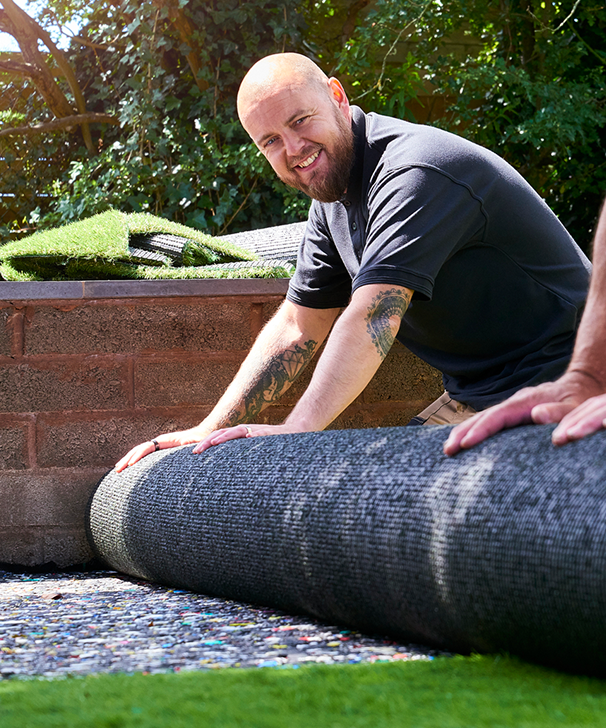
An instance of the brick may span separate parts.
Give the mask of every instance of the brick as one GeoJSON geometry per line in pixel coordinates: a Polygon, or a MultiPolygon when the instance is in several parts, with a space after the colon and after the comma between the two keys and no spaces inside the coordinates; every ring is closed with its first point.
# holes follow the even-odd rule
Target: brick
{"type": "Polygon", "coordinates": [[[55,564],[60,568],[77,565],[83,565],[92,559],[94,555],[87,539],[85,530],[80,527],[74,527],[70,529],[46,528],[42,537],[43,564],[55,564]]]}
{"type": "Polygon", "coordinates": [[[64,309],[50,306],[36,306],[28,317],[25,335],[25,352],[29,355],[53,353],[69,354],[86,353],[132,353],[175,350],[208,352],[213,351],[247,350],[251,345],[250,304],[246,302],[210,302],[201,300],[199,304],[151,303],[111,305],[96,303],[85,303],[64,309]]]}
{"type": "Polygon", "coordinates": [[[43,529],[35,527],[25,528],[0,528],[0,562],[8,564],[27,568],[45,566],[53,566],[61,568],[77,565],[82,565],[93,558],[93,554],[87,541],[84,529],[80,528],[56,528],[48,526],[43,529]]]}
{"type": "Polygon", "coordinates": [[[132,416],[113,415],[106,413],[93,415],[59,416],[40,415],[37,421],[37,463],[39,468],[60,467],[92,467],[103,466],[110,469],[121,456],[125,454],[133,447],[162,433],[186,429],[197,425],[208,413],[209,409],[185,408],[177,412],[162,414],[150,414],[145,412],[132,416]]]}
{"type": "Polygon", "coordinates": [[[0,528],[41,526],[84,527],[84,518],[85,508],[92,490],[106,472],[108,468],[63,468],[50,470],[0,471],[0,501],[3,505],[0,515],[0,528]]]}
{"type": "Polygon", "coordinates": [[[12,333],[11,318],[13,311],[12,307],[4,307],[0,309],[0,355],[10,356],[11,352],[12,333]]]}
{"type": "Polygon", "coordinates": [[[0,412],[36,412],[70,410],[90,410],[117,409],[129,406],[127,362],[96,357],[82,358],[30,361],[14,364],[7,364],[0,368],[0,412]]]}
{"type": "Polygon", "coordinates": [[[201,362],[196,360],[188,361],[139,361],[135,367],[135,401],[137,407],[148,407],[213,405],[218,401],[234,377],[240,365],[240,361],[219,361],[213,359],[201,362]]]}
{"type": "Polygon", "coordinates": [[[8,528],[0,526],[0,563],[28,567],[44,565],[44,556],[43,535],[39,529],[33,528],[18,527],[8,528]]]}
{"type": "Polygon", "coordinates": [[[379,404],[367,405],[355,403],[345,410],[327,429],[362,429],[384,427],[397,427],[406,426],[410,420],[434,400],[420,400],[416,401],[396,403],[391,405],[379,404]]]}
{"type": "Polygon", "coordinates": [[[292,407],[281,406],[280,404],[274,404],[265,409],[255,418],[254,423],[259,424],[277,425],[282,423],[292,411],[292,407]]]}
{"type": "MultiPolygon", "coordinates": [[[[11,305],[0,307],[0,499],[0,562],[32,566],[53,563],[61,567],[84,562],[91,556],[84,533],[84,512],[90,492],[119,457],[135,445],[161,433],[185,429],[201,421],[228,387],[252,341],[252,333],[280,306],[281,297],[230,299],[180,300],[140,299],[76,301],[72,304],[29,303],[25,320],[26,355],[22,357],[24,312],[11,305]],[[36,459],[27,449],[36,443],[36,459]]],[[[332,428],[404,425],[442,392],[440,375],[397,344],[365,392],[333,423],[332,428]]],[[[284,397],[260,415],[258,422],[282,423],[310,381],[314,362],[284,397]]]]}
{"type": "Polygon", "coordinates": [[[0,423],[0,470],[18,470],[27,468],[29,460],[28,455],[28,428],[27,424],[4,425],[0,423]]]}

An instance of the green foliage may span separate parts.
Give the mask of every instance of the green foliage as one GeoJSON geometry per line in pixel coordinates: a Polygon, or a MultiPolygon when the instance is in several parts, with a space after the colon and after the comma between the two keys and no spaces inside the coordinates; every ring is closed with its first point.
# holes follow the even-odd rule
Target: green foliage
{"type": "MultiPolygon", "coordinates": [[[[92,127],[99,154],[90,158],[82,147],[80,135],[61,132],[45,136],[54,140],[52,178],[36,179],[16,169],[38,163],[46,156],[35,143],[32,151],[24,139],[12,137],[0,141],[9,170],[15,195],[25,188],[43,194],[35,210],[30,196],[20,210],[19,218],[44,227],[68,223],[112,208],[157,214],[215,234],[303,219],[310,202],[278,182],[237,121],[234,96],[244,71],[260,56],[280,50],[297,39],[301,23],[292,0],[271,0],[176,3],[193,29],[186,46],[171,15],[171,2],[141,3],[129,0],[112,6],[98,2],[82,9],[87,23],[80,33],[93,47],[73,42],[67,54],[85,91],[88,110],[116,114],[121,124],[92,127]],[[56,166],[57,140],[66,152],[56,166]],[[197,76],[187,59],[190,52],[198,63],[197,76]]],[[[15,110],[33,124],[46,116],[45,108],[22,101],[20,86],[8,84],[15,110]]],[[[59,17],[62,1],[49,3],[59,17]]]]}
{"type": "MultiPolygon", "coordinates": [[[[448,63],[448,70],[436,76],[440,89],[454,98],[448,114],[441,123],[492,149],[510,161],[540,193],[583,247],[588,249],[595,219],[606,188],[606,54],[595,49],[603,48],[606,35],[606,6],[590,3],[577,7],[571,2],[554,3],[552,17],[541,17],[541,9],[546,3],[532,3],[534,19],[513,38],[506,39],[493,33],[493,45],[484,50],[483,56],[471,62],[448,63]]],[[[511,3],[509,15],[499,21],[499,28],[515,20],[515,4],[511,3]]]]}
{"type": "MultiPolygon", "coordinates": [[[[82,18],[81,36],[89,45],[74,40],[67,53],[84,92],[89,110],[117,115],[120,125],[95,124],[91,127],[98,154],[87,155],[79,131],[61,131],[33,137],[1,137],[0,156],[4,158],[3,193],[14,194],[18,225],[49,227],[115,208],[128,212],[150,212],[208,232],[214,235],[304,219],[310,201],[277,180],[262,156],[251,143],[236,118],[235,97],[240,80],[252,63],[267,53],[292,50],[310,54],[326,72],[341,78],[352,100],[364,109],[440,125],[494,150],[521,171],[557,213],[583,247],[587,248],[606,182],[606,6],[597,0],[503,0],[499,3],[482,0],[256,0],[156,0],[152,3],[48,0],[40,22],[59,29],[73,17],[82,18]],[[184,34],[177,21],[176,12],[191,28],[184,34]]],[[[0,76],[2,126],[47,121],[49,113],[39,95],[23,79],[0,76]]]]}
{"type": "Polygon", "coordinates": [[[467,137],[505,157],[541,194],[582,246],[588,249],[599,206],[606,190],[606,51],[606,6],[599,2],[505,0],[499,4],[478,0],[444,0],[440,2],[420,2],[413,0],[378,0],[347,43],[332,52],[332,61],[340,73],[347,73],[364,109],[410,118],[412,108],[425,120],[467,137]],[[429,107],[436,98],[445,98],[444,112],[433,116],[429,107]]]}

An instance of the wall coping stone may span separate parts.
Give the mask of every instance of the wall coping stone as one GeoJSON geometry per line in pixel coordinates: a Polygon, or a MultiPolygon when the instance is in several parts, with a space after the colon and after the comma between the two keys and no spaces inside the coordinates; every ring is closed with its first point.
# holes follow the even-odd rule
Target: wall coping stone
{"type": "Polygon", "coordinates": [[[250,295],[284,295],[288,288],[289,279],[243,279],[165,280],[144,281],[140,280],[126,280],[50,281],[29,282],[13,281],[0,282],[0,301],[59,299],[65,300],[74,299],[131,298],[184,297],[190,296],[208,297],[250,295]]]}

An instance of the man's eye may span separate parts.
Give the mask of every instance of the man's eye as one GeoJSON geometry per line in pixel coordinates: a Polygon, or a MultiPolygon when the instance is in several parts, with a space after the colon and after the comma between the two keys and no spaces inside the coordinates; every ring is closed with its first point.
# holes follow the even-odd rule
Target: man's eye
{"type": "Polygon", "coordinates": [[[304,122],[309,117],[305,116],[300,118],[295,121],[295,125],[298,125],[304,122]]]}
{"type": "Polygon", "coordinates": [[[271,145],[275,142],[277,138],[275,137],[269,139],[265,142],[264,146],[267,147],[271,145]]]}

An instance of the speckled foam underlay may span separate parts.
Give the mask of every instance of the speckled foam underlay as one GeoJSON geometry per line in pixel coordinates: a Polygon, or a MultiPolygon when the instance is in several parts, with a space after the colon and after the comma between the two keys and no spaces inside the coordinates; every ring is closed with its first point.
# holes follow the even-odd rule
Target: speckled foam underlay
{"type": "Polygon", "coordinates": [[[194,456],[191,446],[154,453],[120,475],[112,471],[102,480],[91,501],[88,518],[89,537],[96,553],[110,566],[129,575],[206,594],[312,615],[323,620],[460,652],[505,650],[552,666],[606,674],[606,457],[606,432],[557,449],[550,442],[551,427],[529,426],[503,432],[476,448],[449,459],[441,453],[449,427],[397,428],[334,431],[237,440],[194,456]]]}

